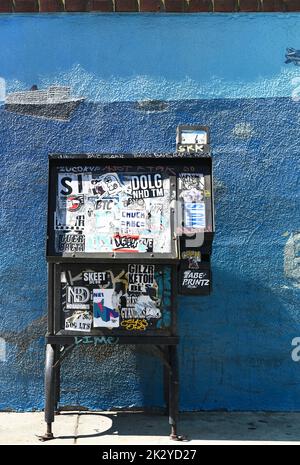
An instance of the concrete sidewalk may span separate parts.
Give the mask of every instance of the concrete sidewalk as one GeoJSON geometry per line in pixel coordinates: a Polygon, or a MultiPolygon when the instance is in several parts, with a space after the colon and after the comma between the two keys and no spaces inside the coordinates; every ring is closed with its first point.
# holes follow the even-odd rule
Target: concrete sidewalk
{"type": "Polygon", "coordinates": [[[176,442],[169,439],[169,432],[168,417],[161,414],[147,414],[140,412],[78,412],[62,412],[56,416],[53,428],[55,439],[43,443],[39,441],[36,435],[42,435],[45,431],[43,412],[27,413],[0,413],[0,444],[11,444],[76,445],[171,445],[176,446],[209,444],[256,443],[268,442],[300,444],[300,413],[259,413],[197,412],[180,414],[178,433],[187,436],[188,442],[176,442]]]}

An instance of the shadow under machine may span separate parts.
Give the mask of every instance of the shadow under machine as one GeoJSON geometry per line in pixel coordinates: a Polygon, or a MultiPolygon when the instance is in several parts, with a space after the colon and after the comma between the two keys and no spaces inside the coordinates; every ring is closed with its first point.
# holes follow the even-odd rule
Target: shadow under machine
{"type": "Polygon", "coordinates": [[[163,362],[164,378],[164,395],[173,440],[177,438],[178,392],[179,387],[177,349],[179,338],[177,332],[177,294],[208,295],[211,287],[210,268],[210,257],[213,234],[212,165],[209,144],[204,144],[202,152],[192,154],[180,152],[156,156],[110,155],[50,155],[49,162],[48,232],[47,241],[48,281],[48,330],[46,338],[45,399],[45,419],[48,429],[43,439],[53,438],[52,425],[60,398],[60,366],[64,357],[73,350],[79,351],[83,346],[91,345],[100,350],[103,345],[128,344],[149,344],[163,362]]]}

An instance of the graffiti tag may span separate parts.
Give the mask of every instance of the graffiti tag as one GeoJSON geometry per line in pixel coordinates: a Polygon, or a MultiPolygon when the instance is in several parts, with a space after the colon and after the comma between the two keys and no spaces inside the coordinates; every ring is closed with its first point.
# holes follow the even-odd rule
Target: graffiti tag
{"type": "Polygon", "coordinates": [[[136,330],[142,331],[146,330],[146,329],[148,325],[147,321],[144,319],[128,319],[130,320],[126,320],[122,321],[121,326],[122,326],[127,330],[129,331],[136,330]]]}
{"type": "Polygon", "coordinates": [[[87,345],[87,344],[96,346],[99,345],[111,345],[118,344],[119,340],[119,338],[118,337],[110,336],[96,336],[94,337],[90,336],[86,336],[80,337],[82,336],[76,336],[75,339],[75,344],[76,346],[82,344],[87,345]]]}

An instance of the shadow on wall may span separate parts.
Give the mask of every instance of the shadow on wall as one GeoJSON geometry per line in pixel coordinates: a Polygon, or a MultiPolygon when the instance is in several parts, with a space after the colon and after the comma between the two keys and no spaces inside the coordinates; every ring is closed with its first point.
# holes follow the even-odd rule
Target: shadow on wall
{"type": "MultiPolygon", "coordinates": [[[[284,293],[277,293],[266,287],[257,285],[254,280],[242,281],[232,274],[214,268],[214,292],[210,297],[200,298],[180,298],[178,309],[178,326],[181,339],[179,348],[180,360],[180,385],[181,395],[180,406],[181,410],[213,409],[244,410],[255,410],[270,408],[281,410],[295,408],[297,397],[297,385],[291,388],[286,399],[282,399],[282,391],[288,381],[297,383],[297,369],[291,359],[291,339],[298,331],[297,321],[291,328],[291,317],[284,293]]],[[[92,348],[84,349],[79,367],[84,364],[85,368],[84,372],[76,370],[76,359],[78,352],[73,354],[63,368],[63,379],[67,390],[77,387],[79,404],[90,408],[163,407],[162,365],[160,360],[154,356],[150,346],[120,346],[114,348],[96,349],[92,348]],[[116,393],[106,402],[105,395],[107,391],[116,393]],[[78,385],[78,375],[83,377],[78,385]]],[[[68,395],[64,398],[69,402],[72,398],[68,395]]]]}
{"type": "Polygon", "coordinates": [[[232,272],[218,268],[213,266],[213,294],[208,297],[179,299],[178,324],[181,339],[180,352],[181,394],[180,404],[181,410],[213,410],[217,409],[240,410],[282,410],[297,409],[299,384],[297,367],[291,360],[291,342],[293,337],[299,333],[299,321],[293,313],[296,297],[293,290],[287,287],[271,289],[254,279],[241,280],[232,261],[232,272]],[[288,385],[288,394],[284,397],[281,392],[287,392],[288,385]]]}

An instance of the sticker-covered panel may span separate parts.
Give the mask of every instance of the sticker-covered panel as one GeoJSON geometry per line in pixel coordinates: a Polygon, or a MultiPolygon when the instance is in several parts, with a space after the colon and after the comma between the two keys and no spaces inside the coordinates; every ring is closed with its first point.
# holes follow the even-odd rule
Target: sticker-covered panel
{"type": "Polygon", "coordinates": [[[107,328],[111,330],[128,334],[134,332],[144,334],[151,329],[156,331],[169,329],[171,324],[171,270],[169,266],[150,265],[136,264],[110,265],[100,265],[80,267],[75,265],[67,265],[60,270],[60,303],[62,319],[61,329],[73,332],[80,331],[89,333],[95,330],[107,328]]]}
{"type": "Polygon", "coordinates": [[[143,253],[168,254],[172,253],[171,204],[172,198],[170,176],[156,172],[147,173],[117,172],[110,172],[100,167],[87,167],[83,173],[73,173],[66,167],[60,167],[57,176],[57,187],[53,223],[55,234],[55,253],[63,255],[82,252],[87,254],[120,253],[139,254],[143,253]]]}

